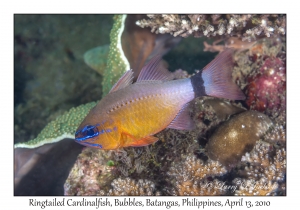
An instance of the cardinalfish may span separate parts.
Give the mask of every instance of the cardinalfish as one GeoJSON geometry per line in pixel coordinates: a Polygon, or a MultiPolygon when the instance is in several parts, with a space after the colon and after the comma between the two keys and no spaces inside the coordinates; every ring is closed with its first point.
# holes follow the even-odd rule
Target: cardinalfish
{"type": "Polygon", "coordinates": [[[194,128],[194,123],[189,115],[189,105],[191,101],[197,97],[210,96],[235,100],[244,100],[245,96],[231,78],[231,70],[233,66],[232,57],[233,50],[229,49],[221,53],[200,72],[189,78],[174,80],[174,74],[169,71],[160,65],[161,58],[157,56],[151,59],[142,69],[138,77],[136,82],[132,84],[133,80],[133,71],[129,70],[124,74],[105,97],[90,111],[77,130],[75,136],[75,141],[86,146],[107,150],[112,150],[130,146],[137,147],[149,145],[159,140],[153,135],[161,131],[166,128],[185,130],[190,130],[194,128]]]}

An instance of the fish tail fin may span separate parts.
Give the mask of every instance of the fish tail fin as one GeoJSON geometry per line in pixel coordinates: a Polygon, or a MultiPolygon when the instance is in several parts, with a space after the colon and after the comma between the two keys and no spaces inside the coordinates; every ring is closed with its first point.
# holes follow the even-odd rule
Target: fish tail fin
{"type": "Polygon", "coordinates": [[[195,92],[195,97],[205,96],[205,95],[233,100],[244,100],[245,96],[238,86],[232,81],[231,75],[233,67],[233,61],[232,57],[233,51],[232,49],[227,49],[219,54],[218,56],[205,67],[204,67],[202,71],[191,77],[191,81],[195,92]]]}

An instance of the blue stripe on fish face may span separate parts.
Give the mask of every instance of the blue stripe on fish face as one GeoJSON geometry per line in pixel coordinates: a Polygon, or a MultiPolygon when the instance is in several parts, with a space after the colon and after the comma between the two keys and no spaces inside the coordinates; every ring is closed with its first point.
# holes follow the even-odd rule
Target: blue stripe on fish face
{"type": "MultiPolygon", "coordinates": [[[[100,131],[99,132],[97,126],[99,126],[99,124],[95,124],[97,125],[88,125],[83,128],[84,129],[78,130],[75,134],[75,140],[78,141],[83,141],[94,137],[104,133],[108,133],[114,131],[111,129],[104,129],[100,131]]],[[[114,127],[114,130],[116,130],[116,127],[114,127]]]]}
{"type": "Polygon", "coordinates": [[[95,124],[97,125],[92,126],[94,125],[88,125],[83,128],[84,129],[78,130],[75,134],[75,140],[79,141],[83,141],[87,139],[92,138],[99,135],[100,134],[104,133],[104,130],[103,130],[99,132],[97,126],[99,126],[99,124],[95,124]]]}

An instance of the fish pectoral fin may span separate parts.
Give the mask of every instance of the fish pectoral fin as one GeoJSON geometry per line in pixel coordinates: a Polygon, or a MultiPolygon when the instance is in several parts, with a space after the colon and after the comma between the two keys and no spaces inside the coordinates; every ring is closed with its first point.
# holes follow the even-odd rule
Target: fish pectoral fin
{"type": "Polygon", "coordinates": [[[127,146],[129,146],[138,147],[150,145],[150,144],[154,143],[159,140],[157,137],[152,136],[148,136],[148,137],[143,138],[133,142],[132,141],[130,145],[127,146]]]}
{"type": "Polygon", "coordinates": [[[130,146],[137,147],[146,146],[151,144],[154,143],[160,139],[158,138],[153,136],[149,136],[139,139],[137,139],[133,136],[129,134],[123,133],[123,135],[125,135],[127,139],[124,144],[124,147],[130,146]]]}

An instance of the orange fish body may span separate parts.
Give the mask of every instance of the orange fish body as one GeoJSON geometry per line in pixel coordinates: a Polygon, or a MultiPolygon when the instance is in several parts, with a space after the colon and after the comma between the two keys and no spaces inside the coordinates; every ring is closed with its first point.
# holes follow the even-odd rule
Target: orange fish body
{"type": "MultiPolygon", "coordinates": [[[[233,99],[243,99],[244,96],[234,83],[225,78],[225,82],[220,82],[215,78],[219,72],[210,71],[215,69],[216,64],[212,65],[213,68],[209,65],[201,72],[190,78],[175,80],[171,80],[173,75],[159,65],[160,58],[155,57],[142,69],[136,83],[132,84],[133,73],[131,70],[126,72],[115,85],[112,89],[89,113],[79,127],[75,135],[75,141],[83,145],[108,150],[131,146],[143,146],[151,144],[159,140],[153,135],[166,128],[182,129],[189,130],[194,128],[194,124],[188,114],[188,104],[196,97],[208,95],[233,99]],[[223,91],[227,86],[229,90],[223,91]]],[[[227,67],[230,62],[226,61],[232,52],[228,51],[220,55],[215,59],[215,63],[221,63],[227,67]]],[[[225,74],[228,78],[228,72],[225,74]]],[[[220,75],[224,76],[224,72],[220,75]]]]}

